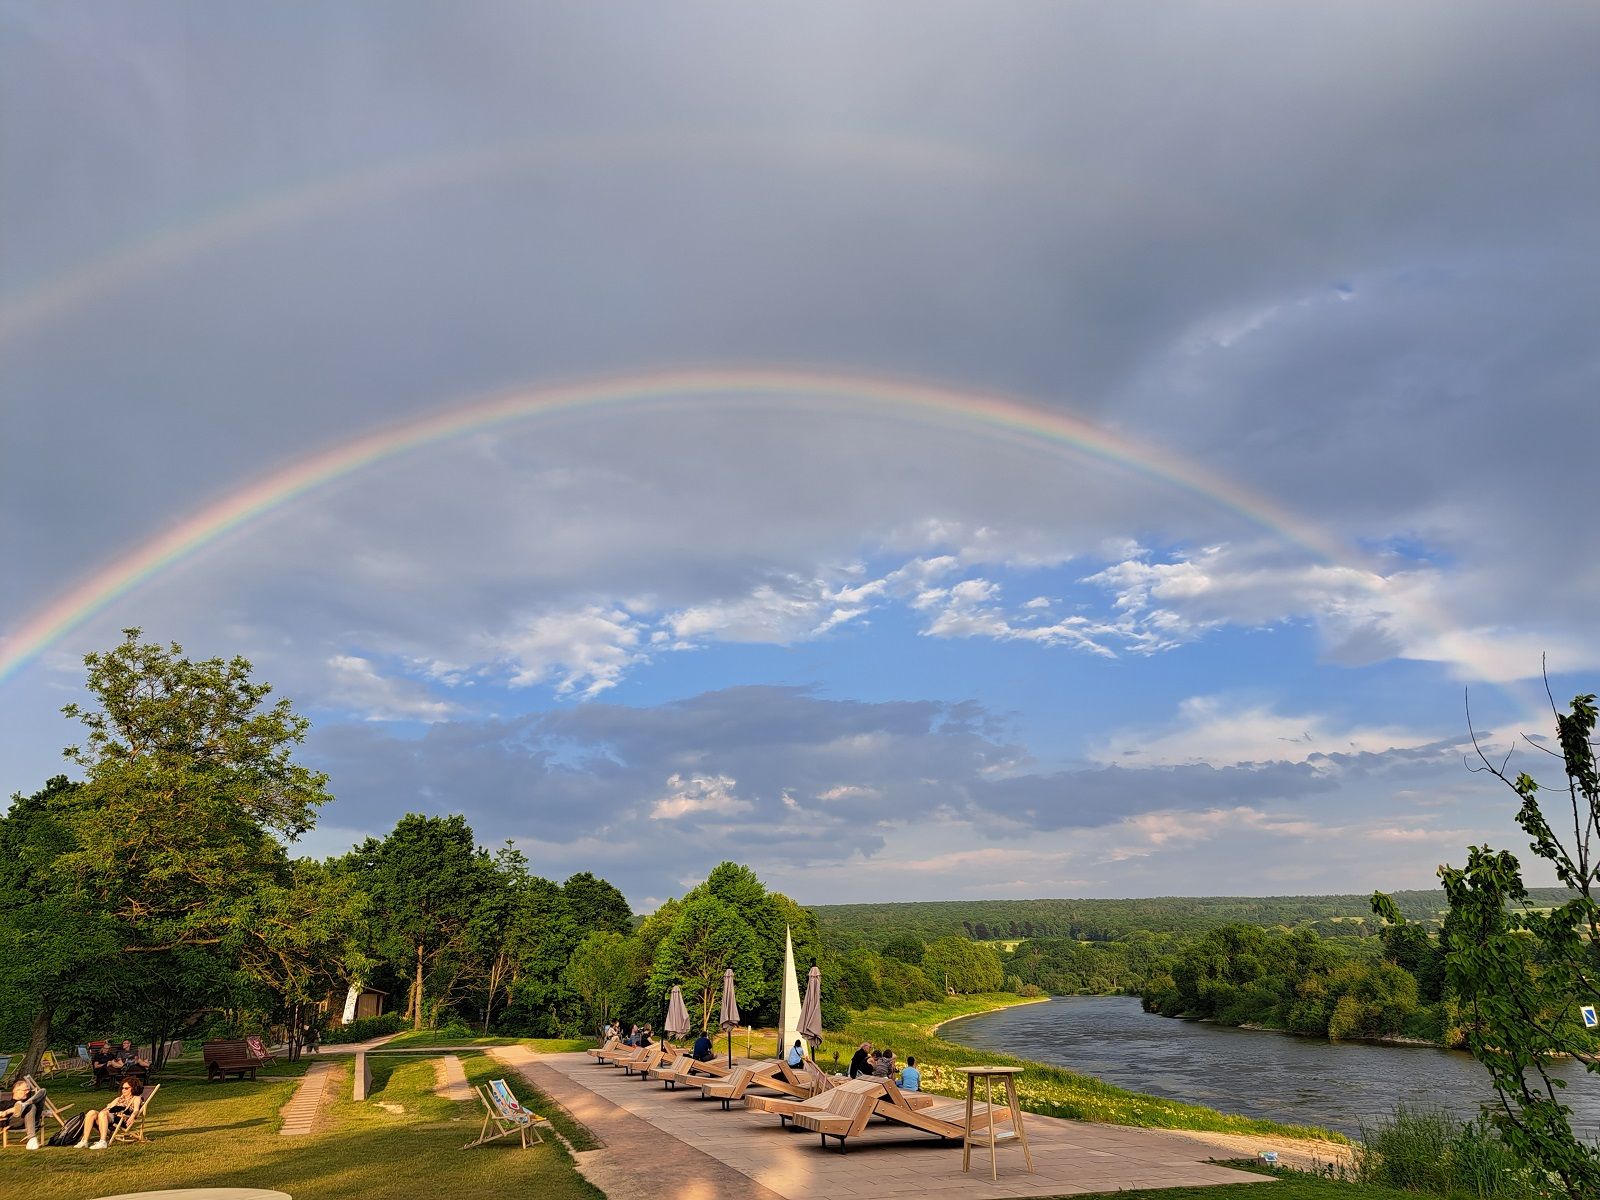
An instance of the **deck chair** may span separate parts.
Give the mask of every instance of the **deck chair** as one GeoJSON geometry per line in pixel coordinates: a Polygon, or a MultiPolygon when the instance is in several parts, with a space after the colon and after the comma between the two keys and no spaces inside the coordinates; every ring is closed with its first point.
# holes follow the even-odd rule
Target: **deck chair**
{"type": "Polygon", "coordinates": [[[150,1105],[162,1085],[156,1084],[145,1089],[138,1110],[131,1119],[119,1125],[109,1140],[108,1145],[113,1145],[120,1141],[130,1141],[145,1144],[148,1140],[142,1128],[150,1105]]]}
{"type": "MultiPolygon", "coordinates": [[[[45,1111],[48,1116],[55,1121],[58,1127],[65,1127],[66,1118],[62,1115],[72,1108],[73,1104],[57,1105],[50,1097],[47,1090],[45,1101],[45,1111]]],[[[32,1076],[23,1076],[35,1088],[40,1086],[32,1076]]]]}
{"type": "Polygon", "coordinates": [[[830,1136],[838,1140],[840,1152],[844,1153],[846,1140],[862,1131],[874,1115],[882,1089],[876,1084],[870,1088],[855,1089],[842,1085],[825,1093],[828,1102],[820,1109],[808,1109],[794,1113],[792,1119],[797,1126],[819,1134],[823,1147],[830,1136]]]}
{"type": "Polygon", "coordinates": [[[475,1089],[485,1109],[484,1122],[476,1139],[464,1145],[462,1149],[483,1145],[514,1133],[518,1134],[523,1149],[529,1149],[528,1134],[532,1133],[536,1141],[543,1143],[542,1125],[547,1124],[546,1119],[524,1108],[511,1092],[504,1080],[492,1080],[486,1085],[479,1085],[475,1089]]]}

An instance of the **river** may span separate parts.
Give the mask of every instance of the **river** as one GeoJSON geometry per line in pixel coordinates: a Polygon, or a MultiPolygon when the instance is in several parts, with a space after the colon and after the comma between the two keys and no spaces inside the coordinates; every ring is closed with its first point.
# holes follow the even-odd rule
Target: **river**
{"type": "MultiPolygon", "coordinates": [[[[1355,1135],[1361,1125],[1390,1114],[1399,1102],[1415,1108],[1444,1108],[1465,1120],[1475,1115],[1481,1102],[1493,1098],[1486,1071],[1466,1053],[1431,1048],[1336,1042],[1145,1014],[1135,996],[1060,998],[960,1019],[944,1026],[941,1036],[974,1048],[999,1051],[1083,1073],[1130,1090],[1282,1122],[1315,1125],[1355,1135]]],[[[1591,1139],[1600,1134],[1600,1080],[1571,1061],[1558,1064],[1553,1073],[1569,1081],[1561,1099],[1573,1109],[1573,1123],[1580,1136],[1591,1139]]]]}

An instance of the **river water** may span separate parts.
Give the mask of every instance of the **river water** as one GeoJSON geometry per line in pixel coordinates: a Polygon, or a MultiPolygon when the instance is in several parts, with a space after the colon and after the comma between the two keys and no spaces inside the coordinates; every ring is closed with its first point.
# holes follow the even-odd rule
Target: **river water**
{"type": "MultiPolygon", "coordinates": [[[[1096,1077],[1126,1089],[1282,1122],[1317,1125],[1354,1135],[1401,1104],[1416,1108],[1443,1108],[1465,1120],[1475,1115],[1481,1103],[1494,1097],[1486,1072],[1467,1053],[1430,1048],[1338,1042],[1168,1018],[1143,1012],[1137,997],[1063,997],[961,1019],[945,1025],[941,1035],[970,1047],[1000,1051],[1096,1077]]],[[[1569,1081],[1560,1099],[1572,1108],[1575,1130],[1587,1140],[1600,1135],[1600,1079],[1573,1062],[1562,1062],[1551,1072],[1569,1081]]]]}

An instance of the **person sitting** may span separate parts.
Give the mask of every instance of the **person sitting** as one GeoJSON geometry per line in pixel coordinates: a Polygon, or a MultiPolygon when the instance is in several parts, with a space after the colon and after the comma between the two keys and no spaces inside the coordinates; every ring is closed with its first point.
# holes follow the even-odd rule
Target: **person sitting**
{"type": "Polygon", "coordinates": [[[119,1096],[102,1110],[89,1110],[85,1115],[81,1140],[76,1144],[76,1148],[105,1149],[118,1129],[132,1121],[142,1105],[144,1086],[137,1078],[128,1077],[122,1081],[119,1096]],[[98,1124],[99,1136],[91,1145],[90,1140],[98,1124]]]}
{"type": "Polygon", "coordinates": [[[23,1078],[14,1082],[11,1088],[11,1104],[0,1110],[0,1118],[8,1129],[21,1129],[27,1134],[26,1149],[37,1150],[40,1146],[39,1132],[40,1114],[44,1109],[46,1094],[45,1090],[23,1078]]]}
{"type": "Polygon", "coordinates": [[[111,1054],[107,1047],[101,1045],[94,1047],[91,1051],[90,1061],[92,1073],[92,1085],[97,1088],[103,1084],[109,1086],[115,1082],[111,1076],[110,1065],[111,1054]]]}
{"type": "Polygon", "coordinates": [[[886,1048],[876,1056],[872,1066],[873,1075],[884,1078],[891,1078],[894,1074],[894,1058],[892,1050],[886,1048]]]}
{"type": "Polygon", "coordinates": [[[902,1091],[916,1092],[920,1090],[920,1080],[921,1074],[916,1065],[916,1057],[908,1056],[907,1062],[896,1083],[902,1091]]]}
{"type": "Polygon", "coordinates": [[[646,1048],[652,1045],[652,1027],[647,1024],[641,1028],[638,1044],[641,1048],[646,1048]]]}
{"type": "Polygon", "coordinates": [[[627,1045],[637,1047],[639,1043],[640,1027],[636,1024],[630,1027],[630,1031],[628,1036],[625,1040],[627,1045]]]}
{"type": "Polygon", "coordinates": [[[786,1057],[786,1064],[791,1068],[797,1069],[804,1065],[806,1057],[802,1041],[796,1038],[786,1057]]]}
{"type": "Polygon", "coordinates": [[[860,1076],[870,1076],[874,1074],[873,1067],[869,1056],[873,1049],[871,1042],[863,1042],[854,1054],[850,1063],[848,1073],[849,1078],[854,1079],[860,1076]]]}
{"type": "Polygon", "coordinates": [[[694,1043],[692,1050],[692,1056],[696,1061],[705,1062],[713,1058],[714,1052],[711,1040],[707,1032],[702,1031],[694,1043]]]}

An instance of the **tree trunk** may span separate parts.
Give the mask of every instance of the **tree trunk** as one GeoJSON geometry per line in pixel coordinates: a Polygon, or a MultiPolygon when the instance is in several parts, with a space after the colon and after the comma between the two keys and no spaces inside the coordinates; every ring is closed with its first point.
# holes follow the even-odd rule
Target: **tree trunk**
{"type": "Polygon", "coordinates": [[[55,1004],[44,1004],[36,1014],[31,1026],[28,1045],[19,1074],[37,1075],[43,1055],[48,1046],[55,1004]]]}
{"type": "Polygon", "coordinates": [[[418,942],[415,979],[413,999],[414,1011],[414,1017],[413,1030],[422,1030],[423,1014],[423,945],[418,942]]]}

